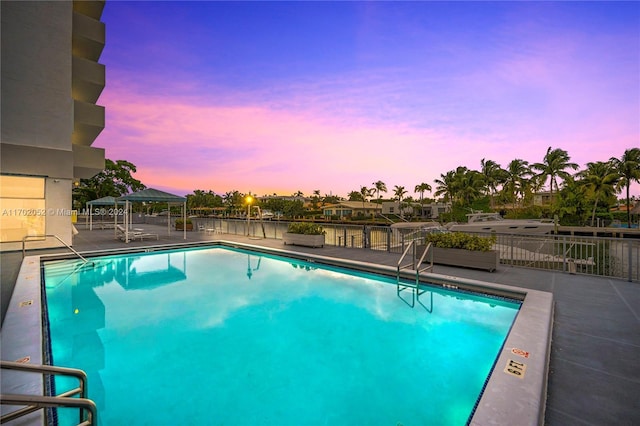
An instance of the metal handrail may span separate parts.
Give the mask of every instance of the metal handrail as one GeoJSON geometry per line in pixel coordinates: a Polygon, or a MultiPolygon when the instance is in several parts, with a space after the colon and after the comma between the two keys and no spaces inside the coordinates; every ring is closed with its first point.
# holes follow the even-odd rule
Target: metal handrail
{"type": "Polygon", "coordinates": [[[80,408],[80,425],[97,425],[97,408],[94,402],[86,398],[87,394],[87,376],[84,371],[77,369],[45,365],[37,365],[6,361],[0,361],[0,368],[4,369],[36,373],[69,376],[79,379],[79,386],[56,396],[27,395],[5,394],[0,394],[0,404],[7,405],[24,405],[25,407],[4,415],[0,419],[0,423],[5,423],[36,411],[42,408],[51,407],[65,407],[80,408]],[[84,410],[88,410],[89,414],[88,419],[85,419],[84,410]],[[75,395],[79,395],[79,398],[71,398],[75,395]]]}
{"type": "MultiPolygon", "coordinates": [[[[409,264],[402,266],[402,263],[409,250],[413,246],[414,242],[415,241],[410,241],[399,260],[397,263],[397,280],[399,283],[400,279],[400,271],[403,269],[407,268],[409,266],[413,266],[416,264],[414,263],[410,265],[409,264]]],[[[415,262],[413,259],[412,262],[415,262]]]]}
{"type": "Polygon", "coordinates": [[[422,271],[433,268],[433,252],[431,252],[430,265],[427,266],[421,269],[419,267],[424,261],[425,258],[428,252],[430,251],[432,244],[430,241],[426,246],[426,247],[422,255],[417,263],[416,268],[418,274],[422,271]]]}
{"type": "Polygon", "coordinates": [[[46,234],[44,235],[28,235],[22,238],[22,249],[23,259],[25,256],[25,244],[27,239],[31,238],[35,238],[46,239],[47,237],[51,237],[55,238],[80,258],[86,263],[89,261],[79,253],[65,242],[58,236],[54,234],[46,234]]]}

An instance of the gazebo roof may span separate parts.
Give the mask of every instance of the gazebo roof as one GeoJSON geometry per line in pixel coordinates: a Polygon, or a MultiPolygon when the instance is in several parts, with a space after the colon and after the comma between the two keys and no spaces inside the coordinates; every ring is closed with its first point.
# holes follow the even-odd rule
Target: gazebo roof
{"type": "Polygon", "coordinates": [[[186,198],[155,189],[151,188],[148,188],[143,190],[120,197],[117,199],[123,201],[127,200],[131,202],[141,202],[145,201],[152,202],[169,202],[182,203],[186,202],[186,198]]]}
{"type": "Polygon", "coordinates": [[[122,201],[116,201],[116,198],[111,196],[108,196],[104,197],[87,202],[87,204],[91,205],[92,206],[99,206],[108,205],[112,206],[116,204],[124,204],[124,202],[122,201]]]}

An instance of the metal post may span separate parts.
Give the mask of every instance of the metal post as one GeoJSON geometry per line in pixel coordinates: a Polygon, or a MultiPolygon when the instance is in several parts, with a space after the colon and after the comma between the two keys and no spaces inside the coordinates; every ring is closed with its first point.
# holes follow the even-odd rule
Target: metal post
{"type": "Polygon", "coordinates": [[[628,248],[628,281],[631,282],[632,280],[632,263],[633,265],[632,259],[633,261],[632,252],[632,244],[630,240],[627,244],[628,248]]]}
{"type": "Polygon", "coordinates": [[[514,264],[514,240],[513,242],[514,235],[512,234],[510,235],[510,239],[511,257],[511,266],[515,265],[514,264]]]}
{"type": "Polygon", "coordinates": [[[567,237],[563,236],[563,245],[562,243],[563,251],[563,272],[566,272],[567,270],[566,248],[566,238],[567,237]]]}

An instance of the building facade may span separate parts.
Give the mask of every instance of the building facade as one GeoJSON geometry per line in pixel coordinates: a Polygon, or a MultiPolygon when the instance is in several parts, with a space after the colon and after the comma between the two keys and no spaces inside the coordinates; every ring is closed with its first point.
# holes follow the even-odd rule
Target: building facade
{"type": "MultiPolygon", "coordinates": [[[[105,25],[101,20],[105,1],[0,1],[1,30],[1,66],[0,207],[0,250],[20,250],[24,236],[55,235],[68,244],[72,244],[72,187],[82,178],[90,178],[104,168],[104,149],[91,147],[105,125],[105,108],[96,104],[105,84],[105,66],[98,62],[105,44],[105,25]]],[[[29,248],[53,247],[62,245],[54,237],[28,244],[29,248]]]]}

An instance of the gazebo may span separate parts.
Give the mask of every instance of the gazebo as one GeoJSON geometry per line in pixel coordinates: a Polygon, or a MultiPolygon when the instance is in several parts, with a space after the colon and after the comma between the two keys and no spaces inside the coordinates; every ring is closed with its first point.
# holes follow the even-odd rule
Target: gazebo
{"type": "MultiPolygon", "coordinates": [[[[128,236],[131,225],[131,214],[130,210],[132,202],[166,202],[169,204],[183,204],[182,214],[184,223],[186,223],[186,197],[182,197],[152,188],[148,188],[146,189],[117,198],[114,202],[119,202],[124,201],[125,205],[125,241],[128,242],[129,240],[128,236]]],[[[168,226],[168,235],[171,231],[170,209],[167,210],[168,226]]],[[[183,229],[183,236],[186,241],[186,225],[183,229]]]]}
{"type": "Polygon", "coordinates": [[[126,204],[121,201],[116,201],[116,198],[111,196],[107,196],[101,198],[86,202],[86,209],[89,213],[87,219],[89,230],[92,230],[93,226],[93,220],[94,212],[93,210],[94,206],[109,206],[109,211],[114,205],[116,209],[113,211],[113,215],[117,217],[117,206],[126,204]]]}

